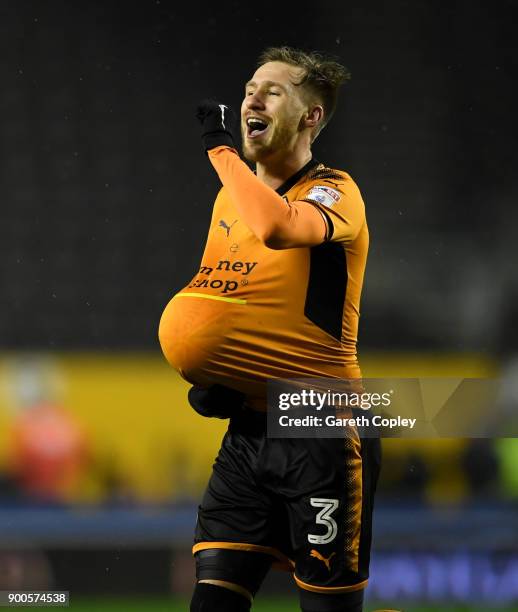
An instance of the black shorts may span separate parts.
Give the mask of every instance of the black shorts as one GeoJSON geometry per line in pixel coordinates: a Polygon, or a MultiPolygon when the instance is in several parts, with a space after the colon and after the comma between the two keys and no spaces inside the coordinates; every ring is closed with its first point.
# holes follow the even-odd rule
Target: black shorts
{"type": "Polygon", "coordinates": [[[380,467],[380,441],[376,438],[360,439],[354,429],[353,435],[330,439],[281,439],[267,438],[264,416],[258,413],[245,413],[230,422],[199,510],[193,552],[214,548],[242,550],[270,554],[278,567],[293,571],[295,580],[299,587],[315,592],[340,593],[363,589],[367,584],[370,555],[373,499],[380,467]]]}

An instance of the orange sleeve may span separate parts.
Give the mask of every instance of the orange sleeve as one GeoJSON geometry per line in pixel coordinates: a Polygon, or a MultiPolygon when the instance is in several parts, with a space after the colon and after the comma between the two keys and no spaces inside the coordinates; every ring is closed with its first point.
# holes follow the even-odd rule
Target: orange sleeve
{"type": "Polygon", "coordinates": [[[299,201],[288,203],[272,189],[262,182],[241,159],[234,149],[227,147],[218,147],[208,151],[209,158],[240,216],[252,232],[269,247],[279,249],[312,246],[323,242],[327,231],[325,219],[316,207],[308,202],[299,201]]]}
{"type": "Polygon", "coordinates": [[[348,243],[354,240],[365,223],[365,206],[358,187],[348,175],[345,179],[337,182],[336,180],[331,181],[324,179],[318,179],[305,186],[303,192],[297,195],[300,199],[314,204],[326,217],[330,231],[326,239],[335,242],[344,242],[348,243]]]}

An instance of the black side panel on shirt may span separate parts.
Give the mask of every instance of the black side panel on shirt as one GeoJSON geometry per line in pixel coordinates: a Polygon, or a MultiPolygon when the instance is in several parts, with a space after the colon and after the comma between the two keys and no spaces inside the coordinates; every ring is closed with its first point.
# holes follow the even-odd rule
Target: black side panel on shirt
{"type": "Polygon", "coordinates": [[[339,243],[326,242],[320,245],[310,248],[310,265],[309,278],[304,311],[305,316],[316,325],[334,337],[340,342],[342,334],[342,322],[347,286],[347,264],[344,246],[339,243]]]}

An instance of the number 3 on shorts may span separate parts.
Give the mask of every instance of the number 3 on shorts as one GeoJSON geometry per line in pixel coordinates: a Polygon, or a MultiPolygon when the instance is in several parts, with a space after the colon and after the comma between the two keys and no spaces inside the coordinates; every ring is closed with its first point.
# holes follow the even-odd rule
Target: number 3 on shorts
{"type": "Polygon", "coordinates": [[[315,520],[316,524],[327,526],[327,533],[320,535],[308,534],[308,541],[312,544],[327,544],[333,541],[337,535],[338,527],[336,521],[330,515],[339,507],[339,500],[335,499],[317,498],[311,498],[310,501],[311,506],[322,509],[318,514],[315,520]]]}

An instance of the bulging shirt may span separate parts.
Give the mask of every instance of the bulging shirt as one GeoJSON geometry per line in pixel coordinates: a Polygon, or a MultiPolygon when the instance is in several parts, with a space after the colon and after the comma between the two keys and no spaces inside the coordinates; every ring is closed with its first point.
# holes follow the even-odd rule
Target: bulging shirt
{"type": "Polygon", "coordinates": [[[190,383],[203,385],[224,384],[257,398],[265,397],[265,383],[270,378],[357,378],[361,376],[356,354],[360,299],[369,241],[364,204],[357,186],[347,173],[327,167],[313,160],[276,191],[286,202],[305,201],[317,207],[325,219],[327,230],[324,242],[318,246],[277,250],[270,249],[253,234],[240,217],[226,187],[222,188],[216,198],[204,253],[198,270],[190,282],[170,300],[160,320],[159,337],[165,358],[190,383]]]}

